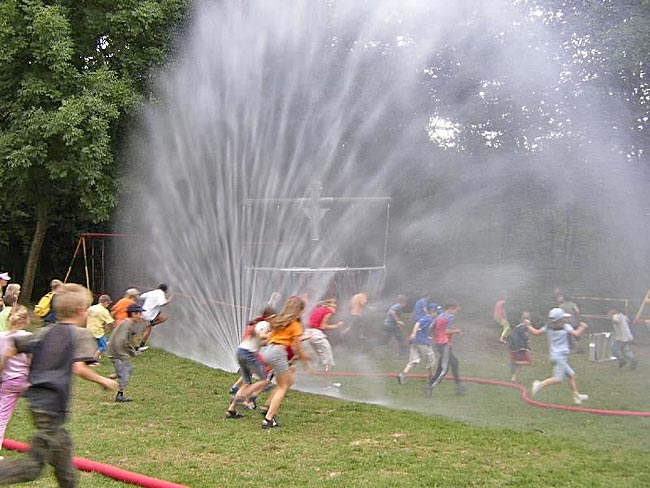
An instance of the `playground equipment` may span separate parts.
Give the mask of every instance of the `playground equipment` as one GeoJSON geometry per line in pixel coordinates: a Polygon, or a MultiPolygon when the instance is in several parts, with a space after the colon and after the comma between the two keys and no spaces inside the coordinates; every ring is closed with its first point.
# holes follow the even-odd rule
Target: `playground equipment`
{"type": "MultiPolygon", "coordinates": [[[[86,286],[96,296],[108,292],[112,284],[109,269],[110,258],[114,239],[135,238],[136,236],[127,234],[105,233],[81,233],[68,269],[63,281],[67,283],[73,272],[78,256],[83,259],[83,274],[86,286]]],[[[133,285],[143,282],[144,270],[136,265],[130,267],[129,283],[133,285]]]]}
{"type": "Polygon", "coordinates": [[[251,304],[257,301],[254,297],[269,297],[276,291],[285,297],[291,294],[308,293],[311,299],[318,299],[325,296],[347,298],[363,289],[372,293],[381,287],[385,275],[390,211],[390,197],[322,197],[320,180],[312,181],[308,195],[301,198],[272,198],[246,199],[243,204],[241,273],[245,284],[244,289],[249,291],[251,304]],[[363,222],[350,229],[351,216],[358,216],[360,212],[364,215],[363,222]],[[266,231],[261,235],[255,232],[259,222],[264,222],[266,231]]]}
{"type": "Polygon", "coordinates": [[[610,298],[581,296],[577,296],[573,298],[578,302],[581,310],[580,317],[583,319],[609,320],[607,312],[610,308],[615,307],[628,316],[631,310],[632,304],[634,300],[622,298],[610,298]]]}
{"type": "Polygon", "coordinates": [[[633,324],[637,324],[642,323],[646,325],[646,326],[650,326],[650,319],[645,317],[645,310],[647,305],[650,304],[650,290],[648,290],[645,295],[635,316],[633,320],[633,324]]]}
{"type": "Polygon", "coordinates": [[[611,348],[611,333],[607,332],[603,332],[601,333],[594,333],[589,335],[589,359],[593,362],[603,362],[617,359],[612,355],[611,348]]]}

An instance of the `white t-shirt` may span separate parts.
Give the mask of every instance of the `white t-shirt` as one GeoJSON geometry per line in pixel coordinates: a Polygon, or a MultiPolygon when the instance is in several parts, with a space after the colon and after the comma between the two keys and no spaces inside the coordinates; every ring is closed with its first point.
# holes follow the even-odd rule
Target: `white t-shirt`
{"type": "Polygon", "coordinates": [[[631,332],[629,319],[624,313],[619,313],[612,316],[613,321],[614,335],[615,340],[623,342],[629,342],[635,340],[631,332]]]}
{"type": "Polygon", "coordinates": [[[142,314],[143,318],[150,322],[153,321],[160,312],[161,307],[167,303],[167,298],[164,291],[160,289],[154,289],[141,295],[140,298],[142,301],[142,307],[144,310],[142,314]]]}
{"type": "Polygon", "coordinates": [[[259,321],[255,326],[255,333],[251,335],[245,339],[240,343],[239,348],[244,349],[251,352],[256,352],[261,348],[262,338],[259,336],[265,335],[269,330],[270,324],[265,321],[259,321]]]}

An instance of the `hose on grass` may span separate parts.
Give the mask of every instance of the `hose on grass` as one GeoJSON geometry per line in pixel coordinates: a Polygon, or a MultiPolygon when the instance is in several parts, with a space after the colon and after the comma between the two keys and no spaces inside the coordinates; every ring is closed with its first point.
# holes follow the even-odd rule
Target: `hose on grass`
{"type": "MultiPolygon", "coordinates": [[[[115,480],[147,488],[188,488],[187,486],[177,484],[163,480],[146,476],[141,474],[131,472],[109,465],[81,458],[75,457],[73,460],[75,467],[80,470],[90,472],[95,472],[115,480]]],[[[9,439],[4,439],[3,446],[8,449],[20,452],[25,452],[30,449],[30,445],[9,439]]]]}
{"type": "MultiPolygon", "coordinates": [[[[461,377],[462,381],[495,386],[499,386],[518,389],[521,393],[521,397],[524,402],[536,407],[576,412],[589,413],[598,415],[644,417],[650,417],[650,411],[644,411],[616,410],[592,408],[580,406],[573,406],[540,402],[529,397],[527,390],[523,385],[506,381],[481,378],[471,377],[461,377]]],[[[370,373],[344,372],[314,372],[310,374],[316,375],[346,377],[397,377],[396,373],[370,373]]],[[[408,374],[408,378],[428,378],[427,374],[408,374]]],[[[449,376],[444,379],[451,380],[449,376]]]]}

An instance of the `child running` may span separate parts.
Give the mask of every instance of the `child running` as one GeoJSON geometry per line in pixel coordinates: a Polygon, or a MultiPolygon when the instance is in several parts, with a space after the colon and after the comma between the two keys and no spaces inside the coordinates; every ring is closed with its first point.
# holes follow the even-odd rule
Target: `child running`
{"type": "Polygon", "coordinates": [[[30,385],[23,395],[28,400],[32,418],[36,428],[27,457],[14,457],[0,461],[0,485],[31,481],[41,476],[45,464],[53,465],[56,478],[60,487],[76,487],[76,469],[73,463],[72,441],[65,428],[71,392],[72,374],[98,384],[108,390],[117,390],[117,383],[96,373],[86,364],[95,362],[94,355],[96,343],[92,335],[86,328],[86,312],[92,301],[92,296],[89,290],[78,284],[61,284],[59,288],[53,305],[59,322],[39,329],[32,336],[16,337],[4,357],[12,357],[19,353],[32,354],[29,378],[30,385]]]}
{"type": "MultiPolygon", "coordinates": [[[[262,311],[261,315],[254,318],[249,322],[243,334],[242,340],[246,340],[254,330],[255,326],[258,322],[265,321],[269,322],[276,314],[275,309],[267,305],[262,311]]],[[[230,395],[235,395],[243,385],[243,379],[241,375],[236,382],[230,387],[229,392],[230,395]]],[[[266,370],[267,376],[267,380],[265,390],[273,386],[271,382],[273,377],[273,371],[267,368],[266,370]]],[[[263,363],[259,354],[258,355],[258,359],[263,363]]]]}
{"type": "Polygon", "coordinates": [[[309,316],[308,323],[309,328],[306,334],[309,345],[313,348],[325,371],[328,372],[335,366],[332,349],[331,345],[325,331],[340,329],[345,324],[341,321],[330,325],[329,320],[332,315],[336,313],[337,304],[336,299],[331,298],[319,303],[309,316]]]}
{"type": "Polygon", "coordinates": [[[289,363],[294,358],[302,360],[306,370],[310,371],[309,358],[301,349],[301,339],[303,328],[300,319],[305,306],[304,300],[297,296],[291,296],[287,300],[281,313],[271,321],[271,330],[269,338],[269,343],[261,352],[263,360],[274,371],[277,385],[269,400],[269,406],[262,424],[263,429],[279,427],[275,417],[287,392],[294,383],[295,375],[295,367],[289,363]]]}
{"type": "Polygon", "coordinates": [[[573,398],[575,404],[580,404],[589,398],[587,394],[579,394],[576,383],[576,375],[574,371],[568,363],[568,358],[570,351],[570,344],[569,340],[571,336],[578,337],[585,331],[588,325],[582,321],[576,330],[569,324],[564,321],[572,315],[567,313],[562,308],[552,308],[548,315],[551,322],[540,329],[536,329],[531,326],[527,327],[530,333],[534,335],[540,335],[546,333],[548,338],[550,362],[553,364],[553,376],[541,381],[535,380],[532,385],[531,394],[535,395],[544,387],[560,383],[563,381],[565,376],[568,377],[568,385],[571,391],[573,398]]]}
{"type": "Polygon", "coordinates": [[[136,304],[132,304],[127,307],[127,317],[113,333],[108,343],[107,349],[107,353],[113,364],[119,388],[114,400],[119,403],[124,403],[133,401],[125,395],[125,391],[132,373],[132,368],[131,357],[138,355],[137,347],[143,335],[147,325],[142,316],[143,308],[136,304]]]}
{"type": "Polygon", "coordinates": [[[267,384],[267,374],[264,365],[258,357],[258,352],[261,346],[265,344],[268,339],[270,332],[270,324],[266,321],[259,321],[254,324],[252,329],[240,344],[237,351],[237,359],[240,369],[243,386],[237,391],[226,413],[226,419],[235,419],[244,417],[241,413],[237,412],[236,408],[238,404],[244,404],[248,407],[254,407],[256,397],[267,384]],[[254,375],[260,380],[253,384],[253,375],[254,375]],[[252,401],[252,405],[247,405],[244,403],[252,401]]]}
{"type": "Polygon", "coordinates": [[[403,385],[406,383],[407,375],[411,369],[420,363],[424,358],[424,364],[428,372],[430,380],[433,376],[435,361],[435,355],[433,350],[432,333],[432,326],[434,320],[443,309],[438,303],[430,303],[424,308],[424,313],[414,325],[409,340],[410,344],[409,353],[409,360],[403,370],[398,376],[398,384],[403,385]]]}
{"type": "Polygon", "coordinates": [[[461,329],[455,327],[456,316],[460,309],[459,305],[451,303],[445,306],[445,311],[437,317],[434,323],[435,330],[434,343],[434,347],[435,353],[438,358],[438,366],[435,374],[429,381],[424,390],[425,396],[430,397],[433,389],[443,380],[446,375],[449,368],[451,368],[456,386],[456,390],[457,394],[462,394],[465,390],[461,382],[459,371],[459,363],[452,350],[452,339],[454,335],[461,333],[461,329]]]}
{"type": "Polygon", "coordinates": [[[617,359],[619,368],[623,367],[629,362],[631,370],[636,369],[638,362],[634,355],[631,345],[633,344],[634,338],[630,329],[630,319],[616,307],[612,307],[608,313],[612,321],[612,325],[614,332],[614,341],[611,349],[613,354],[617,359]]]}
{"type": "Polygon", "coordinates": [[[404,322],[402,320],[402,314],[404,311],[407,301],[406,296],[402,295],[398,295],[397,302],[389,307],[384,320],[383,329],[384,335],[379,345],[388,345],[391,338],[395,338],[398,345],[399,357],[404,359],[407,355],[407,348],[403,333],[404,322]]]}
{"type": "Polygon", "coordinates": [[[528,327],[532,327],[530,312],[524,311],[522,314],[520,323],[512,330],[509,339],[510,360],[511,372],[511,382],[516,383],[517,379],[517,375],[523,365],[531,365],[529,337],[528,332],[528,327]]]}
{"type": "MultiPolygon", "coordinates": [[[[3,441],[6,428],[19,398],[29,385],[28,379],[31,357],[23,352],[5,360],[1,359],[0,364],[2,375],[0,387],[0,448],[3,441]]],[[[9,326],[9,332],[0,332],[0,355],[4,356],[5,352],[13,345],[13,340],[18,337],[30,336],[31,334],[23,329],[29,324],[29,318],[27,308],[21,305],[13,306],[8,320],[9,326]]],[[[0,455],[0,460],[4,458],[0,455]]]]}

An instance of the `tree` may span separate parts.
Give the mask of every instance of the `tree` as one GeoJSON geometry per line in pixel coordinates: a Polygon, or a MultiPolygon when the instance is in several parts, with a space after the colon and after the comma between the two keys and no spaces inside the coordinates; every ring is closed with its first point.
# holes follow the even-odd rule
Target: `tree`
{"type": "MultiPolygon", "coordinates": [[[[149,71],[164,61],[178,28],[182,26],[187,4],[186,0],[76,2],[71,0],[54,2],[6,0],[0,4],[0,105],[0,157],[1,161],[0,188],[5,195],[11,195],[19,209],[7,213],[8,218],[24,218],[27,214],[32,227],[30,247],[23,278],[23,298],[29,301],[43,245],[49,228],[62,219],[70,222],[95,223],[107,221],[116,203],[115,154],[130,115],[146,94],[149,71]]],[[[14,223],[5,221],[7,229],[15,228],[14,223]]]]}

